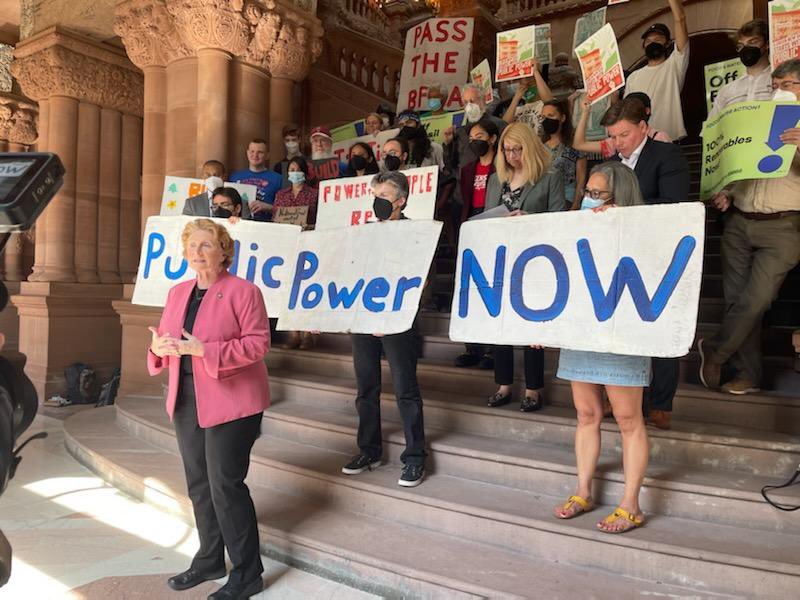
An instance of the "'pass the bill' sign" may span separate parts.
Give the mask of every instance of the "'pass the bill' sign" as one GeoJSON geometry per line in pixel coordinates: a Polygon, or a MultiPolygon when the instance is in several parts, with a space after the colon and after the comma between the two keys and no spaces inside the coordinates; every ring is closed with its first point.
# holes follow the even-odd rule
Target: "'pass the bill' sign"
{"type": "Polygon", "coordinates": [[[287,308],[279,317],[278,330],[395,334],[409,330],[416,316],[420,300],[442,227],[441,222],[404,220],[374,223],[363,227],[303,232],[299,237],[287,308]]]}
{"type": "MultiPolygon", "coordinates": [[[[297,239],[302,228],[295,225],[256,222],[243,220],[234,225],[223,219],[213,219],[226,227],[234,241],[235,255],[229,271],[256,284],[261,289],[269,316],[277,316],[285,304],[294,267],[297,239]]],[[[195,274],[184,258],[181,236],[186,224],[195,219],[195,217],[148,217],[143,240],[139,265],[132,303],[151,306],[165,306],[168,291],[176,284],[194,278],[195,274]]]]}
{"type": "MultiPolygon", "coordinates": [[[[373,210],[374,197],[370,185],[374,175],[365,175],[360,177],[342,178],[325,181],[320,183],[318,199],[316,230],[353,226],[375,221],[373,210]]],[[[409,220],[433,220],[438,182],[438,166],[431,166],[402,170],[409,180],[409,196],[403,213],[409,220]]]]}
{"type": "Polygon", "coordinates": [[[461,230],[449,337],[454,341],[509,345],[534,345],[640,356],[673,357],[685,355],[693,342],[699,301],[704,241],[705,207],[701,202],[615,208],[599,213],[580,211],[466,222],[461,230]]]}

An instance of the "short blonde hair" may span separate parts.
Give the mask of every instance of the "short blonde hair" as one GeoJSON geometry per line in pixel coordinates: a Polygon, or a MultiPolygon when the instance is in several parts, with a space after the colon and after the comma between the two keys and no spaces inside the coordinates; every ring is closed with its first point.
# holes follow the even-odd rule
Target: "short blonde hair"
{"type": "Polygon", "coordinates": [[[498,180],[502,183],[510,181],[514,174],[514,168],[507,163],[505,153],[503,149],[506,140],[523,148],[521,157],[522,167],[526,182],[535,183],[542,178],[551,165],[551,156],[549,151],[535,134],[532,128],[525,123],[515,122],[505,128],[500,137],[498,150],[495,160],[495,164],[498,180]]]}
{"type": "Polygon", "coordinates": [[[235,251],[234,242],[228,231],[223,225],[219,224],[208,218],[201,218],[187,223],[182,233],[181,237],[185,256],[188,241],[192,234],[198,231],[204,231],[212,234],[216,242],[220,244],[224,257],[222,264],[225,269],[229,268],[233,261],[235,251]]]}

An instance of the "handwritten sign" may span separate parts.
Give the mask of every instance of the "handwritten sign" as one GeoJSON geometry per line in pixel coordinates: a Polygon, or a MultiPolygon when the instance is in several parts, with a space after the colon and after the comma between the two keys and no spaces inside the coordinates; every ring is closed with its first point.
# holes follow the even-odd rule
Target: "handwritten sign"
{"type": "Polygon", "coordinates": [[[309,206],[280,206],[275,208],[272,222],[277,223],[281,223],[301,226],[302,227],[306,227],[308,220],[309,206]]]}
{"type": "MultiPolygon", "coordinates": [[[[320,230],[353,226],[375,221],[373,210],[374,197],[370,185],[374,175],[367,175],[360,177],[343,178],[322,183],[319,190],[316,229],[320,230]]],[[[428,166],[402,171],[409,178],[409,196],[404,213],[410,220],[428,220],[433,219],[438,181],[438,166],[428,166]]]]}
{"type": "Polygon", "coordinates": [[[702,203],[673,204],[616,208],[600,213],[585,211],[539,214],[508,219],[490,219],[465,223],[460,231],[456,286],[450,324],[450,339],[463,342],[528,346],[534,344],[560,348],[641,356],[674,357],[685,355],[693,343],[697,318],[702,269],[706,210],[702,203]]]}
{"type": "Polygon", "coordinates": [[[579,60],[589,101],[593,103],[605,98],[624,86],[625,80],[615,33],[611,25],[607,24],[596,33],[591,36],[574,50],[579,60]]]}
{"type": "Polygon", "coordinates": [[[440,235],[442,222],[403,220],[376,223],[363,227],[304,232],[298,237],[296,261],[286,309],[280,314],[278,330],[395,334],[410,330],[417,313],[421,295],[440,235]]]}
{"type": "MultiPolygon", "coordinates": [[[[298,226],[243,220],[232,226],[227,220],[214,219],[227,228],[235,244],[235,256],[229,272],[249,280],[260,288],[268,313],[276,317],[286,304],[297,251],[296,244],[301,230],[298,226]]],[[[169,290],[176,284],[196,277],[184,257],[181,236],[185,226],[196,218],[179,216],[167,217],[148,217],[145,229],[132,303],[150,306],[164,306],[169,290]]]]}
{"type": "Polygon", "coordinates": [[[350,149],[355,143],[359,142],[368,144],[372,149],[377,161],[382,160],[382,150],[385,142],[397,136],[400,130],[396,128],[390,130],[382,131],[375,135],[366,135],[335,142],[333,145],[332,150],[338,161],[347,162],[349,158],[348,155],[350,149]]]}
{"type": "MultiPolygon", "coordinates": [[[[181,215],[187,199],[206,192],[204,180],[192,178],[169,176],[165,177],[160,214],[162,216],[181,215]]],[[[257,187],[253,185],[225,182],[223,186],[235,188],[242,198],[243,204],[247,204],[256,198],[257,187]]]]}
{"type": "Polygon", "coordinates": [[[447,98],[443,100],[443,105],[446,110],[462,109],[461,88],[468,80],[474,22],[474,18],[442,18],[440,19],[429,19],[409,29],[406,35],[404,54],[397,105],[397,112],[408,109],[419,110],[427,108],[428,90],[432,87],[440,87],[448,91],[447,98]]]}

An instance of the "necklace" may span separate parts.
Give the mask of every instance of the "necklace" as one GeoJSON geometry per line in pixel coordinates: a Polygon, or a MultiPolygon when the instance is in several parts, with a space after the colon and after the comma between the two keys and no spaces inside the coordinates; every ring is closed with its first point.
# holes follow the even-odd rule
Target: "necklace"
{"type": "Polygon", "coordinates": [[[207,289],[202,289],[195,287],[194,294],[195,299],[199,301],[200,299],[201,301],[207,291],[207,289]]]}

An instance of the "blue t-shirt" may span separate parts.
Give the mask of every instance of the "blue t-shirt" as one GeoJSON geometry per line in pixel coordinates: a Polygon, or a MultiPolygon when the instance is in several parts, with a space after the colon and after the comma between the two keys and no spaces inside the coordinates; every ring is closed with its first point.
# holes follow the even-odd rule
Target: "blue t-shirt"
{"type": "MultiPolygon", "coordinates": [[[[270,205],[274,203],[276,192],[282,188],[282,176],[269,169],[257,172],[247,169],[234,172],[230,178],[231,182],[253,185],[257,187],[257,200],[264,202],[270,205]]],[[[271,221],[271,213],[261,212],[253,216],[253,219],[259,221],[271,221]]]]}

